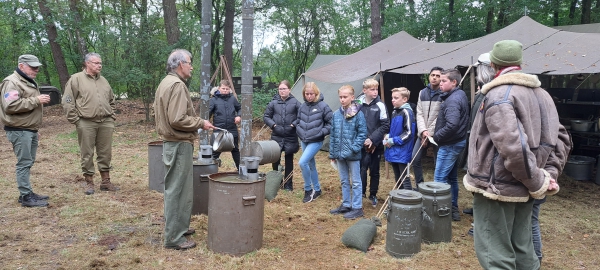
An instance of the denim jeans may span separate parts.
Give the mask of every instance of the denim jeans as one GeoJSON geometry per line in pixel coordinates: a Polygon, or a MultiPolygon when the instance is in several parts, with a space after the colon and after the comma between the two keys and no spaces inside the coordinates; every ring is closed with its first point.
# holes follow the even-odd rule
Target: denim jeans
{"type": "Polygon", "coordinates": [[[342,192],[342,205],[345,206],[350,207],[353,209],[362,209],[362,183],[360,173],[360,161],[356,161],[344,160],[338,159],[337,162],[342,192]],[[351,175],[352,179],[349,179],[351,175]]]}
{"type": "Polygon", "coordinates": [[[299,165],[301,169],[304,182],[304,190],[307,191],[313,190],[320,191],[321,189],[318,176],[318,173],[316,169],[316,165],[315,156],[321,148],[323,144],[323,141],[319,142],[315,142],[307,143],[301,142],[301,145],[303,152],[299,160],[299,165]]]}
{"type": "Polygon", "coordinates": [[[38,133],[27,131],[6,131],[6,138],[12,143],[14,152],[17,158],[16,169],[16,180],[19,192],[23,196],[33,192],[30,182],[30,170],[34,163],[35,162],[38,145],[38,133]]]}
{"type": "Polygon", "coordinates": [[[538,258],[541,260],[543,256],[542,253],[542,243],[540,226],[539,221],[539,214],[541,206],[541,204],[545,202],[546,198],[540,200],[539,199],[535,199],[533,204],[532,215],[532,230],[533,244],[535,252],[538,258]]]}
{"type": "Polygon", "coordinates": [[[451,188],[452,200],[452,204],[454,207],[458,207],[458,195],[459,191],[458,180],[458,167],[457,160],[461,152],[466,146],[466,140],[462,140],[462,141],[449,145],[440,146],[438,152],[436,165],[434,175],[434,181],[444,183],[450,184],[451,188]]]}
{"type": "Polygon", "coordinates": [[[422,140],[419,136],[416,140],[412,155],[412,166],[416,184],[418,187],[418,184],[424,182],[423,175],[422,165],[421,161],[422,157],[426,155],[427,149],[430,147],[434,147],[434,162],[437,160],[438,147],[432,144],[433,143],[428,143],[427,146],[424,146],[419,150],[422,140]]]}

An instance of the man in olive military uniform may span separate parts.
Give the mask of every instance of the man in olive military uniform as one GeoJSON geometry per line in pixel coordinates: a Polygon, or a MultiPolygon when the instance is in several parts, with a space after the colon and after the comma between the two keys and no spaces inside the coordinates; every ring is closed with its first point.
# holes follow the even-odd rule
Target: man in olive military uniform
{"type": "Polygon", "coordinates": [[[193,166],[192,162],[194,143],[198,136],[197,130],[201,128],[206,130],[215,128],[210,122],[202,119],[196,115],[186,82],[191,76],[193,70],[191,53],[183,49],[176,49],[169,56],[167,62],[167,74],[158,87],[155,94],[154,109],[157,132],[163,140],[163,160],[166,172],[164,184],[164,215],[165,219],[164,244],[165,248],[183,250],[195,247],[196,243],[191,240],[187,240],[184,236],[195,233],[193,229],[189,229],[193,197],[193,166]]]}
{"type": "Polygon", "coordinates": [[[101,176],[100,190],[107,191],[115,191],[119,189],[111,183],[109,172],[112,168],[111,164],[112,152],[112,137],[115,125],[115,98],[111,87],[106,79],[100,75],[102,68],[102,61],[100,55],[96,53],[88,53],[85,57],[85,65],[83,71],[72,75],[66,85],[62,103],[69,123],[75,124],[78,135],[78,141],[80,148],[82,172],[85,180],[85,194],[90,195],[95,192],[93,178],[95,172],[93,158],[95,149],[97,153],[97,166],[101,176]]]}
{"type": "Polygon", "coordinates": [[[49,196],[42,195],[34,193],[30,181],[30,170],[35,162],[39,139],[38,130],[42,123],[43,105],[50,102],[50,97],[47,95],[41,95],[38,88],[38,84],[34,80],[39,70],[42,65],[36,56],[27,54],[18,57],[18,65],[13,74],[7,77],[2,81],[1,88],[2,99],[0,105],[0,119],[3,124],[7,139],[12,143],[14,152],[17,158],[16,169],[16,179],[20,195],[18,200],[24,207],[47,207],[49,196]]]}

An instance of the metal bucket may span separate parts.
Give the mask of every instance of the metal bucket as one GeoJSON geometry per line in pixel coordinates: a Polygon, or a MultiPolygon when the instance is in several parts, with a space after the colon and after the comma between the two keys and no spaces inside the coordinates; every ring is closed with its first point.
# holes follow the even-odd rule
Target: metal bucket
{"type": "Polygon", "coordinates": [[[594,163],[597,161],[592,157],[575,155],[571,155],[568,159],[563,172],[575,180],[592,180],[592,174],[594,163]]]}
{"type": "Polygon", "coordinates": [[[193,167],[193,196],[192,215],[198,215],[203,214],[208,215],[209,187],[209,180],[208,176],[218,172],[218,164],[214,163],[211,158],[211,163],[207,163],[202,160],[194,162],[193,167]]]}
{"type": "Polygon", "coordinates": [[[163,160],[163,141],[156,141],[148,143],[148,166],[149,190],[155,190],[161,193],[165,192],[164,191],[165,167],[163,160]]]}
{"type": "Polygon", "coordinates": [[[272,140],[265,141],[255,141],[251,143],[252,156],[260,157],[260,165],[274,163],[280,160],[281,153],[281,149],[276,141],[272,140]]]}
{"type": "Polygon", "coordinates": [[[420,191],[423,196],[423,203],[424,209],[422,225],[422,237],[423,241],[428,243],[447,242],[451,242],[452,236],[451,211],[452,213],[451,189],[450,185],[444,183],[432,182],[423,182],[418,185],[420,191]]]}
{"type": "Polygon", "coordinates": [[[208,231],[207,244],[208,248],[214,252],[240,256],[262,248],[264,217],[264,202],[265,178],[261,177],[256,181],[240,180],[238,173],[218,173],[209,175],[208,231]]]}
{"type": "Polygon", "coordinates": [[[222,152],[231,152],[234,147],[234,138],[232,133],[226,130],[220,130],[218,131],[214,131],[212,135],[213,137],[213,141],[212,145],[213,151],[222,152]]]}
{"type": "Polygon", "coordinates": [[[422,201],[422,195],[416,191],[408,190],[393,190],[390,192],[391,202],[388,207],[386,241],[386,250],[388,254],[397,258],[403,258],[411,256],[417,253],[421,250],[421,239],[422,201]]]}

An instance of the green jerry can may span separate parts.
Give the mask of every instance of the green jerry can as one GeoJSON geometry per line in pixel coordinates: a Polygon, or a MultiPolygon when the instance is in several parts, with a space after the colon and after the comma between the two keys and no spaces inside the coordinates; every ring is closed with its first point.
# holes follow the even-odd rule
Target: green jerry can
{"type": "Polygon", "coordinates": [[[386,240],[386,249],[387,253],[394,257],[399,258],[409,257],[417,253],[421,250],[421,230],[422,210],[423,206],[422,201],[422,195],[416,191],[408,190],[392,190],[390,193],[390,204],[388,204],[386,240]]]}
{"type": "Polygon", "coordinates": [[[434,182],[423,182],[418,185],[420,191],[423,196],[423,202],[424,209],[422,227],[422,240],[427,243],[450,242],[452,238],[451,213],[452,212],[451,189],[450,185],[444,183],[434,182]]]}

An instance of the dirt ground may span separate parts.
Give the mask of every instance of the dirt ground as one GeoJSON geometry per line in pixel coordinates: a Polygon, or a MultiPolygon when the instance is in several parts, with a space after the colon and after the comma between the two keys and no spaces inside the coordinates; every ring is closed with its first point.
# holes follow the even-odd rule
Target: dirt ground
{"type": "MultiPolygon", "coordinates": [[[[80,173],[77,140],[74,127],[67,122],[59,105],[46,108],[37,159],[30,178],[35,192],[51,196],[49,208],[23,208],[17,202],[18,195],[14,174],[15,156],[4,132],[0,133],[0,269],[236,269],[480,269],[473,247],[473,238],[466,234],[471,225],[472,217],[464,214],[461,221],[452,223],[452,241],[446,244],[421,244],[421,252],[407,259],[396,259],[386,253],[386,224],[380,227],[369,251],[365,253],[345,247],[341,242],[342,233],[356,222],[329,214],[329,210],[339,205],[341,197],[339,178],[328,162],[326,152],[320,152],[317,157],[323,195],[314,202],[303,204],[302,178],[298,167],[294,171],[294,192],[280,191],[276,199],[271,202],[265,201],[263,243],[259,250],[237,257],[212,252],[207,247],[208,217],[204,215],[193,215],[191,226],[197,230],[191,238],[198,243],[198,247],[187,251],[166,250],[162,246],[162,231],[163,195],[148,189],[148,143],[158,139],[153,125],[146,123],[142,103],[130,101],[118,101],[119,112],[113,145],[113,164],[112,179],[122,190],[115,192],[98,192],[91,196],[84,195],[79,177],[80,173]]],[[[544,248],[543,269],[600,269],[600,223],[600,187],[589,181],[575,181],[565,175],[558,178],[562,190],[543,204],[540,216],[544,248]]],[[[393,186],[393,170],[386,170],[383,164],[379,199],[382,203],[393,186]]],[[[461,210],[471,205],[472,195],[461,186],[459,203],[461,210]]],[[[221,156],[225,163],[219,172],[232,171],[234,167],[229,154],[225,153],[221,156]]],[[[262,124],[257,123],[252,134],[259,139],[269,138],[269,131],[259,133],[262,124]]],[[[375,216],[380,208],[372,208],[365,199],[365,217],[375,216]]],[[[426,181],[432,181],[431,157],[426,165],[426,181]]],[[[270,171],[270,165],[262,165],[260,172],[270,171]]]]}

